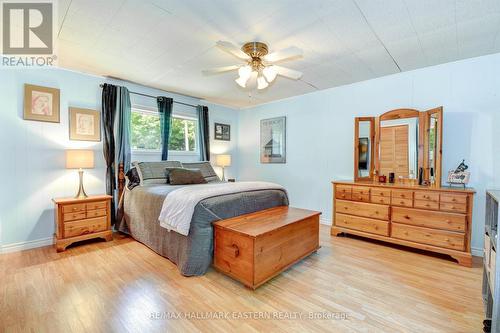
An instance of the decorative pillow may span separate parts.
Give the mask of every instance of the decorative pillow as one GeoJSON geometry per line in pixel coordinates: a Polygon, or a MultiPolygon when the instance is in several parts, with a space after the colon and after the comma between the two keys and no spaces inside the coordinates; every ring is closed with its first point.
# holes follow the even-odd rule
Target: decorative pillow
{"type": "Polygon", "coordinates": [[[203,176],[201,171],[198,169],[174,168],[171,168],[169,175],[170,184],[173,185],[201,184],[208,183],[203,176]]]}
{"type": "Polygon", "coordinates": [[[184,163],[183,161],[182,166],[185,168],[193,168],[201,170],[201,172],[203,176],[207,182],[218,182],[222,181],[220,179],[215,172],[210,162],[206,161],[201,161],[203,162],[196,162],[184,163]]]}
{"type": "Polygon", "coordinates": [[[132,167],[126,174],[126,178],[128,179],[128,189],[131,190],[137,186],[140,185],[140,178],[136,167],[132,167]]]}
{"type": "Polygon", "coordinates": [[[137,171],[140,178],[140,185],[155,184],[165,184],[166,180],[165,169],[168,167],[182,167],[181,162],[177,161],[158,161],[154,162],[133,162],[133,166],[137,168],[137,171]]]}

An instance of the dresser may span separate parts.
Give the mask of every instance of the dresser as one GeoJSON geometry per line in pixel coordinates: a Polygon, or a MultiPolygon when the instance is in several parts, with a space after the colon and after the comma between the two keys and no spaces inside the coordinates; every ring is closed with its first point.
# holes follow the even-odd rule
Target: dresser
{"type": "Polygon", "coordinates": [[[112,197],[107,195],[91,196],[83,199],[77,198],[69,198],[53,199],[55,206],[55,225],[56,229],[55,236],[55,243],[57,252],[65,251],[66,247],[76,242],[94,238],[101,238],[107,241],[112,240],[111,221],[111,201],[112,197]]]}
{"type": "Polygon", "coordinates": [[[474,189],[422,186],[406,184],[390,184],[374,182],[352,181],[334,181],[333,186],[333,224],[331,230],[333,236],[343,233],[352,234],[424,250],[450,255],[461,265],[470,267],[472,263],[471,248],[471,229],[474,189]]]}

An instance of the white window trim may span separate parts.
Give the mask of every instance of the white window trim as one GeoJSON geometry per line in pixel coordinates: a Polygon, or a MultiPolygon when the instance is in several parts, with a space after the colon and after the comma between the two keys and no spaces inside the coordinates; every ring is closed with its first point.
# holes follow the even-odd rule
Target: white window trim
{"type": "MultiPolygon", "coordinates": [[[[195,129],[196,133],[195,137],[196,141],[195,146],[196,149],[193,151],[185,151],[169,150],[169,155],[186,156],[197,156],[200,154],[198,138],[199,138],[199,133],[198,126],[196,126],[195,129]]],[[[151,107],[144,106],[140,105],[132,105],[131,112],[136,112],[144,114],[155,115],[159,115],[158,111],[151,107]]],[[[162,150],[152,149],[136,149],[132,148],[131,151],[136,154],[154,155],[161,154],[162,150]]],[[[195,121],[197,125],[198,125],[198,120],[196,117],[182,113],[172,113],[172,117],[189,120],[195,121]]]]}

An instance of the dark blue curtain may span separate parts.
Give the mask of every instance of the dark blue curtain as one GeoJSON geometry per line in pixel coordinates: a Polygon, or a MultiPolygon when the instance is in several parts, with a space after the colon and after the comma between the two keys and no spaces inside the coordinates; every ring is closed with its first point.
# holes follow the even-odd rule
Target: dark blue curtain
{"type": "Polygon", "coordinates": [[[161,96],[157,98],[158,110],[160,114],[161,137],[162,141],[162,160],[167,160],[168,158],[169,139],[171,131],[171,120],[173,103],[173,99],[161,96]]]}
{"type": "MultiPolygon", "coordinates": [[[[102,91],[102,111],[104,135],[103,136],[103,152],[106,164],[106,194],[114,196],[116,187],[115,172],[115,149],[114,126],[116,112],[117,96],[117,87],[110,84],[104,84],[102,91]]],[[[112,211],[111,220],[113,224],[115,220],[115,211],[113,208],[112,211]]],[[[114,198],[112,201],[112,207],[114,207],[114,198]]]]}
{"type": "Polygon", "coordinates": [[[198,118],[198,131],[199,135],[200,159],[202,161],[210,161],[210,152],[209,129],[209,122],[208,107],[199,105],[197,106],[198,118]]]}

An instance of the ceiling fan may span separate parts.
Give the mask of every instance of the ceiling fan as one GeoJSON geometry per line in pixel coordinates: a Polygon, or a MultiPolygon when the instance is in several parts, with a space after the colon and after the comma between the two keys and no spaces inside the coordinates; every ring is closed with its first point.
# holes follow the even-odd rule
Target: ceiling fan
{"type": "Polygon", "coordinates": [[[267,88],[269,84],[274,81],[277,75],[280,75],[295,80],[301,79],[302,74],[301,72],[277,65],[275,64],[302,57],[302,51],[296,47],[291,47],[268,54],[268,47],[265,43],[259,42],[249,42],[244,44],[241,49],[229,42],[225,41],[219,41],[215,44],[223,50],[246,62],[240,65],[225,66],[202,71],[206,75],[210,75],[217,74],[229,71],[238,70],[239,77],[234,81],[243,88],[246,88],[249,81],[254,82],[256,78],[257,85],[257,89],[261,90],[267,88]]]}

